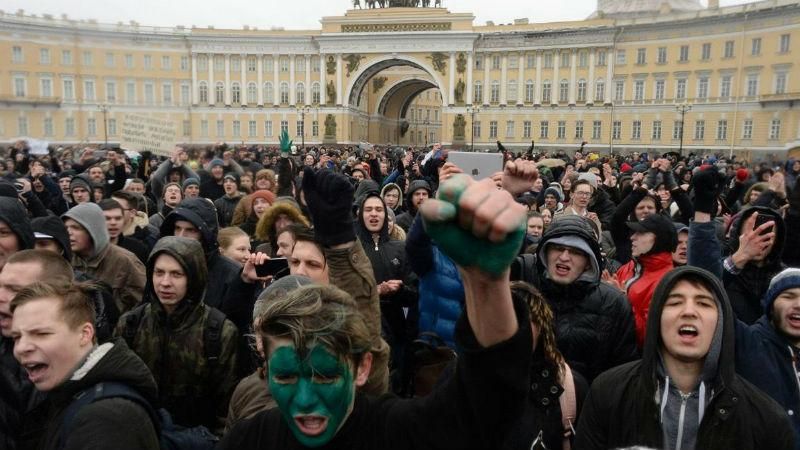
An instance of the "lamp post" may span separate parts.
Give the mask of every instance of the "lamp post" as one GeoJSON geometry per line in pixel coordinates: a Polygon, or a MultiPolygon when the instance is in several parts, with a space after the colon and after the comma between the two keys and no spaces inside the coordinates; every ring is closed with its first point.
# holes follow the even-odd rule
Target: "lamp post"
{"type": "Polygon", "coordinates": [[[101,104],[97,106],[103,114],[104,130],[104,145],[107,146],[108,144],[108,133],[107,118],[108,106],[105,104],[101,104]]]}
{"type": "Polygon", "coordinates": [[[470,151],[474,151],[474,140],[475,124],[474,126],[475,120],[475,115],[481,111],[479,107],[471,105],[467,107],[467,111],[471,117],[471,123],[470,121],[471,129],[471,146],[470,151]]]}
{"type": "Polygon", "coordinates": [[[425,126],[425,146],[427,149],[428,145],[428,137],[430,121],[428,118],[426,118],[423,123],[425,126]]]}
{"type": "Polygon", "coordinates": [[[305,148],[304,142],[305,132],[305,117],[306,113],[310,112],[310,106],[305,106],[303,107],[298,107],[296,110],[297,115],[301,115],[301,125],[302,129],[301,138],[301,148],[305,148]]]}
{"type": "Polygon", "coordinates": [[[682,151],[683,147],[683,142],[685,126],[685,116],[686,112],[691,111],[692,107],[690,104],[683,103],[676,105],[676,109],[681,115],[680,143],[679,146],[679,156],[684,156],[682,151]]]}

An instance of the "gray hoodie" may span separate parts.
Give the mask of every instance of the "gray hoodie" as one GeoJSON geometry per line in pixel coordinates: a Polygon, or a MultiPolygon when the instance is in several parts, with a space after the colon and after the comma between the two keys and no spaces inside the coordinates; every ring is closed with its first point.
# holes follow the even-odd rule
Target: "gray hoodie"
{"type": "Polygon", "coordinates": [[[77,222],[86,229],[92,240],[93,244],[93,250],[91,255],[85,259],[89,260],[101,253],[109,244],[110,240],[106,225],[105,218],[101,209],[97,204],[91,203],[83,203],[72,208],[62,215],[62,220],[69,218],[77,222]]]}

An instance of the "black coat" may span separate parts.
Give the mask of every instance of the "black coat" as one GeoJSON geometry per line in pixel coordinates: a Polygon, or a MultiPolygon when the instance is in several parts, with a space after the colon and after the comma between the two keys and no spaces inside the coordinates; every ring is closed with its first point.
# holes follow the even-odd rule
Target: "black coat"
{"type": "Polygon", "coordinates": [[[689,274],[702,278],[712,289],[721,306],[720,313],[723,328],[721,348],[716,376],[712,384],[713,394],[697,431],[696,449],[774,449],[789,450],[793,448],[793,432],[787,416],[773,400],[734,373],[734,316],[721,284],[711,273],[692,267],[685,267],[674,270],[663,279],[655,293],[651,304],[643,355],[643,359],[609,370],[596,379],[586,400],[579,422],[575,448],[579,450],[617,448],[635,446],[658,448],[664,447],[659,408],[655,398],[658,387],[657,365],[660,358],[661,334],[660,324],[663,307],[669,292],[678,281],[689,274]]]}

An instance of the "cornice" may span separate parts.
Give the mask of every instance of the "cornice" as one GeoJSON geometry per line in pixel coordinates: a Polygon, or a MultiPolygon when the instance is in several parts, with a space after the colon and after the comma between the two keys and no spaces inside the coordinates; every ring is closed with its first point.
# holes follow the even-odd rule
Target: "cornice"
{"type": "Polygon", "coordinates": [[[382,33],[378,35],[367,33],[339,33],[323,34],[316,39],[321,53],[329,54],[346,53],[411,53],[450,52],[473,51],[475,41],[478,37],[478,33],[454,32],[404,32],[402,33],[382,33]]]}

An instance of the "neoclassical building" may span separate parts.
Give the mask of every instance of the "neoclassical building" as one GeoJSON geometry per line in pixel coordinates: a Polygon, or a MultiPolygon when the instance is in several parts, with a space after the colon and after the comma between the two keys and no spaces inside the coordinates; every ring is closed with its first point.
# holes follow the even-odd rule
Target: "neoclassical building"
{"type": "Polygon", "coordinates": [[[0,15],[0,143],[31,136],[55,143],[118,142],[125,114],[144,114],[175,123],[179,141],[197,144],[219,142],[276,144],[282,129],[304,144],[365,142],[422,145],[438,142],[457,148],[487,148],[499,140],[509,148],[556,148],[573,149],[582,144],[601,151],[627,152],[644,150],[722,152],[757,158],[800,152],[800,4],[792,0],[770,0],[722,8],[713,0],[705,7],[696,0],[598,0],[597,11],[584,21],[536,24],[522,18],[507,24],[476,24],[474,14],[439,8],[354,9],[334,17],[322,17],[320,30],[173,28],[148,27],[134,23],[112,25],[60,17],[27,15],[22,11],[0,15]]]}

